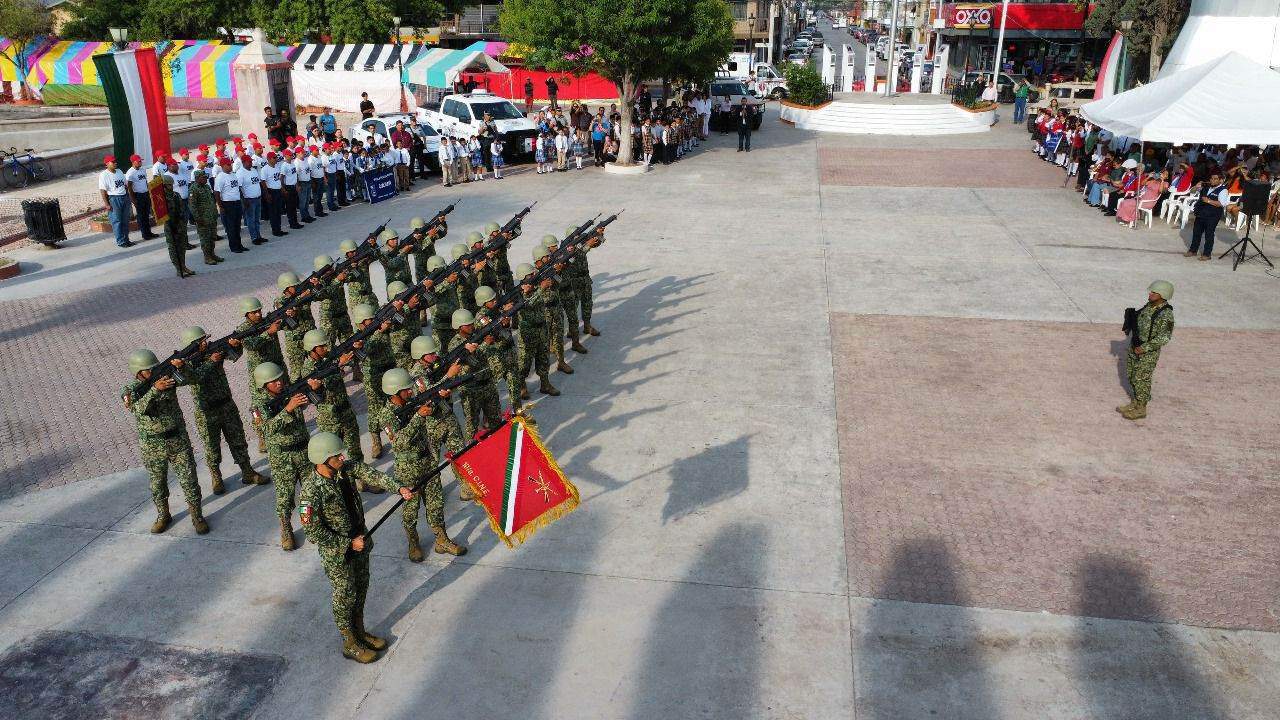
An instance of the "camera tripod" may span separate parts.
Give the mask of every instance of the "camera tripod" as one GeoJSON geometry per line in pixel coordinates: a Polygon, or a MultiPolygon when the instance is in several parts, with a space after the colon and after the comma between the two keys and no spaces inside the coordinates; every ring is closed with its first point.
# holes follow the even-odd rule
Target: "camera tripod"
{"type": "Polygon", "coordinates": [[[1274,268],[1273,264],[1258,245],[1251,239],[1250,235],[1253,218],[1257,216],[1245,214],[1245,234],[1238,241],[1220,255],[1219,259],[1223,258],[1228,254],[1235,253],[1233,264],[1233,272],[1237,269],[1239,264],[1244,261],[1259,257],[1270,267],[1274,268]],[[1251,256],[1245,255],[1251,246],[1256,253],[1251,256]]]}

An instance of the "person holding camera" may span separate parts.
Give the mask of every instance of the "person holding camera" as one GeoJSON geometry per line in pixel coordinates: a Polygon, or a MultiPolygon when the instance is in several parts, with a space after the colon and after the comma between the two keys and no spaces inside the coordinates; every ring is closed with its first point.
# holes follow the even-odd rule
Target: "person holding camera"
{"type": "Polygon", "coordinates": [[[1193,211],[1195,217],[1191,244],[1184,254],[1185,257],[1194,257],[1200,248],[1202,239],[1204,243],[1203,252],[1199,259],[1204,262],[1211,259],[1217,226],[1223,217],[1226,207],[1229,203],[1229,194],[1220,174],[1215,171],[1207,181],[1201,182],[1199,196],[1195,203],[1193,211]]]}
{"type": "Polygon", "coordinates": [[[1149,285],[1148,301],[1140,310],[1126,309],[1124,329],[1131,339],[1125,362],[1126,374],[1132,389],[1132,402],[1115,408],[1123,417],[1130,420],[1137,420],[1147,417],[1147,405],[1151,398],[1151,388],[1154,371],[1162,348],[1170,341],[1174,326],[1173,308],[1169,302],[1173,293],[1173,286],[1169,281],[1157,280],[1149,285]]]}

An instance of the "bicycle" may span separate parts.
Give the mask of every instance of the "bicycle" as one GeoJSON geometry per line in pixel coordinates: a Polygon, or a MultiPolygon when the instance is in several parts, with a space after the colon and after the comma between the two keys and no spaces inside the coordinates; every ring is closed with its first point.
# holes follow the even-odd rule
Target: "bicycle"
{"type": "Polygon", "coordinates": [[[19,154],[16,147],[12,147],[7,151],[0,150],[0,155],[6,156],[0,171],[6,185],[18,188],[25,188],[32,179],[39,181],[48,179],[52,173],[48,161],[32,154],[34,149],[27,148],[23,154],[19,154]]]}

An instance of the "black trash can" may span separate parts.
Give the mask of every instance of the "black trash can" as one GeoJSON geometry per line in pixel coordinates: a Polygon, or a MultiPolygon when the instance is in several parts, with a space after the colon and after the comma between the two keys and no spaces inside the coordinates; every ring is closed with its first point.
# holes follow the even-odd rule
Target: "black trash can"
{"type": "Polygon", "coordinates": [[[55,198],[35,198],[22,201],[21,205],[29,239],[51,246],[66,239],[61,213],[59,200],[55,198]]]}

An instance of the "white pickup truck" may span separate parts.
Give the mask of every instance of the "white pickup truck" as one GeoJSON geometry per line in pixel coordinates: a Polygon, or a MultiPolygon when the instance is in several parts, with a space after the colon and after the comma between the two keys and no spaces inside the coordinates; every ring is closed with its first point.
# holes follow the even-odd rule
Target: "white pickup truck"
{"type": "Polygon", "coordinates": [[[443,97],[438,108],[418,108],[418,118],[437,129],[441,135],[457,138],[468,138],[479,133],[484,123],[484,115],[488,113],[504,143],[504,158],[511,160],[533,154],[537,133],[537,126],[509,100],[483,91],[476,91],[469,93],[448,95],[443,97]]]}

